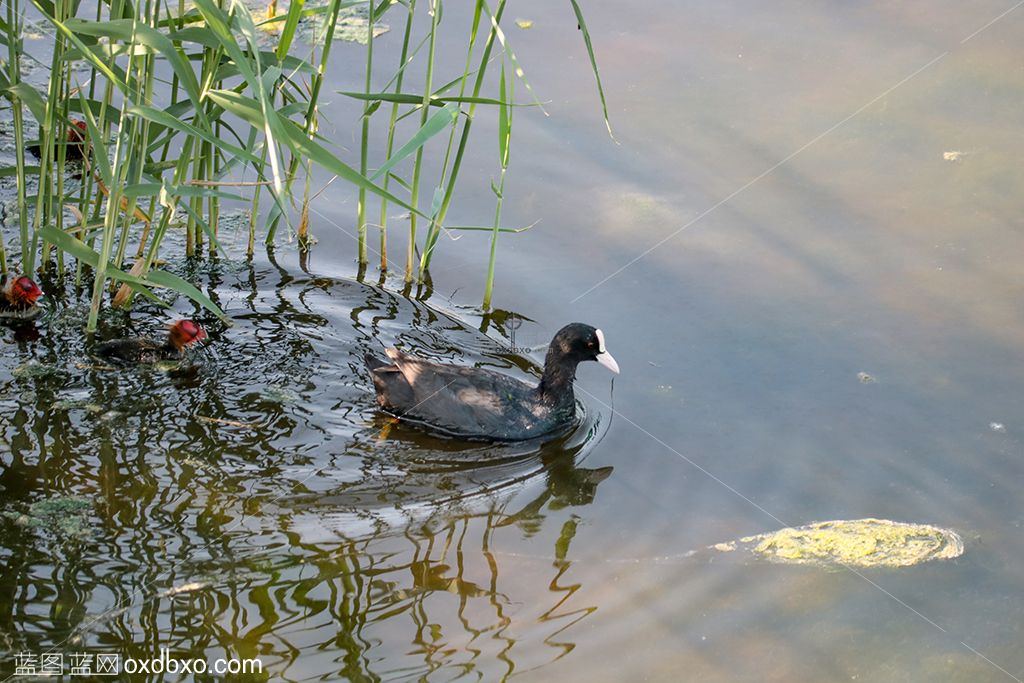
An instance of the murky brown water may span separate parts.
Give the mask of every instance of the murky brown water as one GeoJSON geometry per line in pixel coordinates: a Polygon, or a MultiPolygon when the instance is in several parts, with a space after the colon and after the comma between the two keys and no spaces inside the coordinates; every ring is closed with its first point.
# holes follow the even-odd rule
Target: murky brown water
{"type": "MultiPolygon", "coordinates": [[[[433,293],[425,303],[402,297],[393,281],[382,288],[353,281],[354,199],[341,191],[322,197],[313,216],[319,244],[304,271],[288,244],[254,263],[174,264],[213,285],[235,327],[216,326],[196,368],[172,374],[90,369],[75,313],[86,300],[50,282],[47,315],[30,328],[0,329],[1,504],[0,673],[13,671],[13,653],[60,649],[136,656],[259,657],[272,680],[681,681],[1009,681],[1024,678],[1024,516],[1021,506],[1024,363],[1021,172],[1024,10],[1007,3],[661,3],[587,7],[619,145],[605,137],[586,57],[569,4],[523,3],[510,11],[535,22],[530,30],[509,29],[513,44],[549,114],[519,110],[505,204],[506,225],[541,224],[501,242],[496,305],[530,319],[517,329],[517,346],[539,346],[570,319],[599,325],[623,370],[612,388],[604,370],[585,365],[578,381],[587,419],[562,441],[518,447],[459,445],[386,424],[375,410],[360,352],[396,342],[436,358],[530,372],[532,366],[507,352],[507,326],[475,311],[486,265],[486,238],[475,233],[437,247],[433,293]],[[964,535],[963,558],[896,570],[830,571],[690,550],[787,525],[864,516],[936,524],[964,535]],[[40,501],[79,495],[87,504],[28,525],[40,501]]],[[[492,215],[489,181],[496,171],[492,124],[485,117],[449,222],[478,225],[492,215]]],[[[340,145],[353,137],[356,107],[337,99],[325,111],[340,145]]],[[[342,74],[358,48],[340,48],[333,89],[359,88],[360,74],[342,74]]],[[[131,316],[139,328],[157,327],[164,314],[142,308],[131,316]]],[[[451,6],[445,21],[467,22],[462,8],[451,6]]],[[[123,319],[106,320],[104,335],[123,330],[123,319]]],[[[383,56],[399,41],[394,32],[380,42],[383,56]]],[[[460,64],[462,47],[442,57],[460,64]]]]}

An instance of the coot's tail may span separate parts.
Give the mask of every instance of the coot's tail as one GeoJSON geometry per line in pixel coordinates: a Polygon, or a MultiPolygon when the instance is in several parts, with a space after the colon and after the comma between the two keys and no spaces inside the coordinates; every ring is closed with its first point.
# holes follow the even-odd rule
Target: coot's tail
{"type": "Polygon", "coordinates": [[[365,353],[364,358],[374,384],[378,406],[397,413],[402,412],[402,407],[412,405],[414,398],[414,392],[398,365],[391,361],[378,358],[370,353],[365,353]]]}
{"type": "Polygon", "coordinates": [[[364,354],[364,360],[368,368],[371,372],[379,368],[391,365],[390,361],[379,358],[375,356],[372,353],[368,352],[364,354]]]}

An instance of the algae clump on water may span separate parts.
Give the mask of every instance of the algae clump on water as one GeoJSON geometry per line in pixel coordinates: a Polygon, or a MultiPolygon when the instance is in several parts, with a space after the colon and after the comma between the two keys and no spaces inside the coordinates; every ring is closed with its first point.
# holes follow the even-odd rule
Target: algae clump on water
{"type": "Polygon", "coordinates": [[[27,512],[19,513],[12,511],[3,511],[3,515],[18,525],[27,528],[46,529],[62,538],[78,540],[87,540],[91,535],[88,515],[92,508],[92,504],[88,499],[77,496],[63,496],[57,495],[37,501],[29,506],[27,512]]]}
{"type": "Polygon", "coordinates": [[[954,531],[929,525],[906,523],[875,519],[861,519],[820,522],[741,539],[742,544],[751,544],[753,553],[778,562],[804,564],[832,564],[860,567],[904,567],[935,559],[951,559],[963,554],[963,542],[954,531]]]}

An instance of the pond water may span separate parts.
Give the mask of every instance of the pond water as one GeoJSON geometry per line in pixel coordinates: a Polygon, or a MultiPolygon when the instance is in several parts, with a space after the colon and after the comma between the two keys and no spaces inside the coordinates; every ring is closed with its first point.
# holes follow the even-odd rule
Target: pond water
{"type": "MultiPolygon", "coordinates": [[[[517,110],[504,223],[537,227],[500,243],[494,315],[477,310],[486,264],[486,237],[471,233],[438,246],[431,291],[403,297],[400,282],[355,281],[354,197],[333,186],[313,208],[316,249],[303,261],[287,242],[254,262],[171,263],[215,292],[233,327],[195,313],[211,335],[192,365],[165,371],[112,371],[92,362],[80,330],[88,295],[49,281],[45,316],[29,325],[0,329],[0,526],[0,675],[9,676],[18,652],[119,653],[124,657],[259,657],[269,680],[790,681],[1020,681],[1024,676],[1024,513],[1021,506],[1024,363],[1022,178],[1024,78],[1019,59],[1024,10],[1009,2],[936,3],[655,3],[586,6],[619,145],[606,136],[586,55],[569,3],[524,2],[509,9],[534,25],[508,34],[546,111],[517,110]],[[392,424],[376,410],[361,353],[395,344],[430,357],[533,377],[544,352],[512,353],[508,347],[513,312],[517,347],[543,347],[560,325],[576,319],[602,328],[623,373],[614,379],[594,363],[579,368],[580,427],[558,440],[512,446],[461,444],[392,424]],[[850,569],[774,564],[748,555],[703,551],[713,544],[815,521],[874,517],[954,528],[965,541],[962,557],[900,568],[850,569]]],[[[482,118],[449,223],[481,224],[493,213],[494,124],[482,118]]],[[[130,318],[106,317],[100,336],[157,329],[167,315],[141,305],[130,318]]],[[[359,47],[338,46],[331,90],[360,88],[359,47]]],[[[339,145],[356,138],[355,105],[336,98],[323,109],[339,145]]],[[[379,55],[394,56],[399,40],[394,30],[380,39],[379,55]]],[[[452,5],[445,21],[468,23],[466,9],[452,5]]],[[[130,680],[178,680],[179,676],[140,675],[130,680]]],[[[458,66],[461,48],[441,53],[458,66]]]]}

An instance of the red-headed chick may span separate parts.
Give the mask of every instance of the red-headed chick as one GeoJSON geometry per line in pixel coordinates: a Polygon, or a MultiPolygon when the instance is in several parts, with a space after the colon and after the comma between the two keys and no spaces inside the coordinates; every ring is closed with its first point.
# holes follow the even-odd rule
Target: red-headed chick
{"type": "Polygon", "coordinates": [[[100,343],[94,349],[94,354],[106,360],[123,365],[138,364],[147,364],[165,360],[178,360],[183,357],[185,349],[190,345],[207,337],[206,332],[196,323],[190,320],[179,320],[170,326],[168,335],[164,340],[160,340],[144,337],[116,339],[100,343]]]}
{"type": "Polygon", "coordinates": [[[0,293],[0,311],[13,312],[22,312],[32,308],[42,292],[36,283],[26,276],[20,276],[11,279],[0,293]]]}
{"type": "MultiPolygon", "coordinates": [[[[68,126],[66,132],[66,148],[65,159],[75,161],[83,159],[86,155],[87,145],[87,125],[84,121],[76,119],[71,119],[71,125],[68,126]]],[[[28,146],[28,149],[35,158],[41,158],[41,147],[37,144],[28,146]]],[[[54,151],[54,158],[56,158],[56,148],[54,151]]]]}

